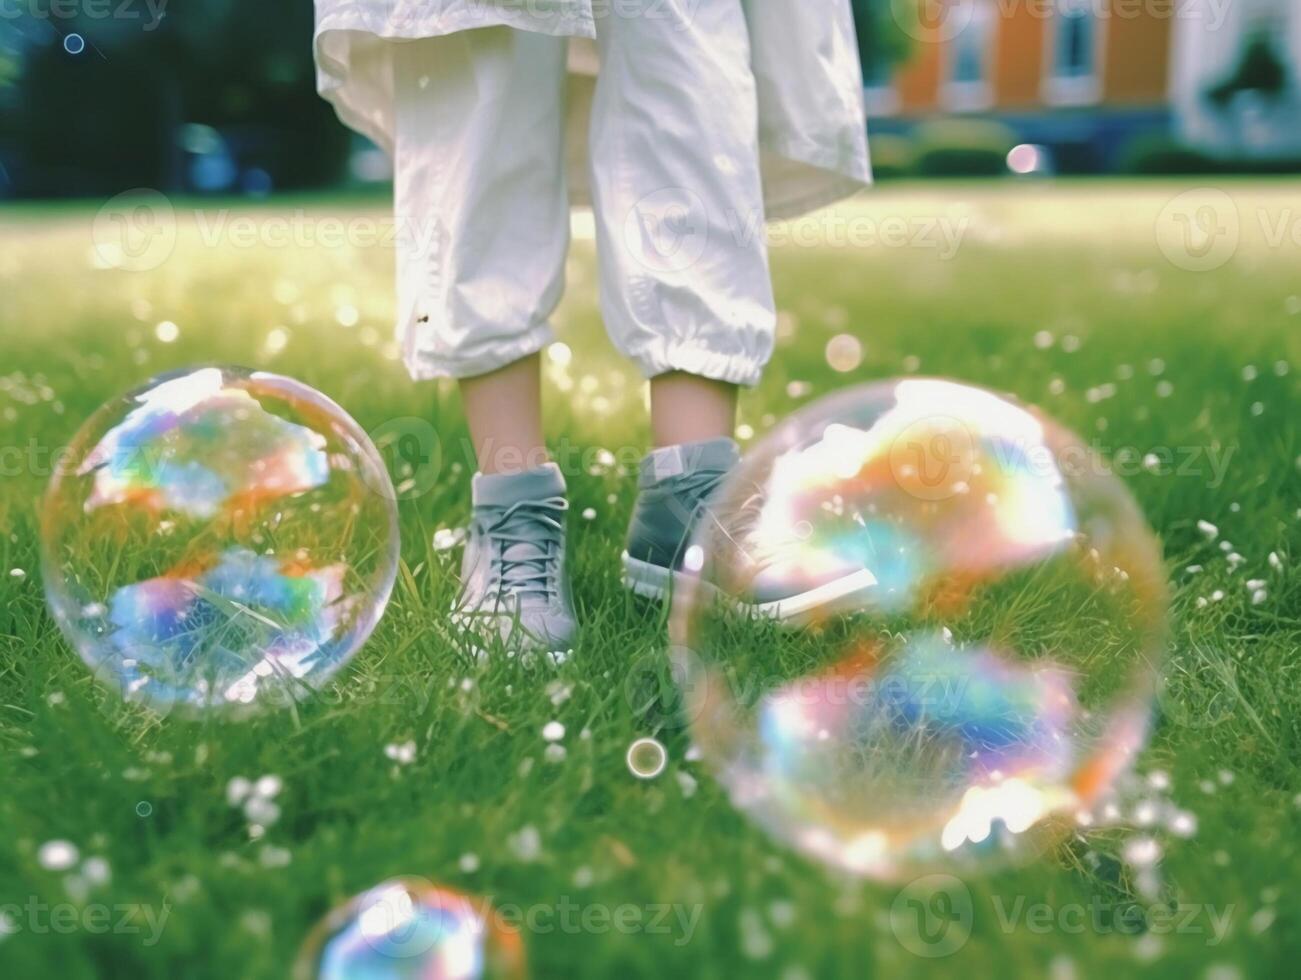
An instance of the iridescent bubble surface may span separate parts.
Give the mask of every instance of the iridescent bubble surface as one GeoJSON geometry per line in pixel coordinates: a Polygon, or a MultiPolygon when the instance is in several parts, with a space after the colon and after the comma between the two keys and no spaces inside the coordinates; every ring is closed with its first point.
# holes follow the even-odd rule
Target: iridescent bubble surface
{"type": "Polygon", "coordinates": [[[267,702],[285,703],[322,683],[350,659],[372,631],[387,603],[396,571],[399,536],[388,474],[368,437],[344,411],[323,395],[289,378],[232,368],[204,367],[162,377],[103,406],[79,431],[49,485],[41,517],[44,577],[50,609],[66,637],[95,673],[124,696],[164,709],[240,709],[267,702]]]}
{"type": "Polygon", "coordinates": [[[675,596],[671,628],[675,669],[691,734],[738,806],[781,840],[838,868],[883,880],[938,869],[977,869],[1036,853],[1057,839],[1114,784],[1145,740],[1154,675],[1165,645],[1166,589],[1158,544],[1128,491],[1078,438],[1035,411],[982,389],[938,379],[909,378],[852,389],[796,412],[758,444],[724,485],[685,555],[686,575],[675,596]]]}
{"type": "Polygon", "coordinates": [[[413,877],[390,880],[357,896],[330,913],[305,941],[294,972],[296,980],[519,980],[525,976],[524,954],[518,931],[505,929],[488,902],[413,877]]]}

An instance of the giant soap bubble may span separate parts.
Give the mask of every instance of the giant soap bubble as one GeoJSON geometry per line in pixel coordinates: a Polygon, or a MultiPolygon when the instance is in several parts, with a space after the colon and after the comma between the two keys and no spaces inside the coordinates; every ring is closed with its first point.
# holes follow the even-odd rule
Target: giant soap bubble
{"type": "Polygon", "coordinates": [[[98,676],[125,696],[164,709],[247,708],[257,703],[289,700],[320,684],[348,661],[366,639],[385,609],[396,571],[398,539],[394,496],[387,472],[369,438],[339,406],[305,385],[277,375],[206,366],[160,378],[105,405],[81,428],[47,490],[42,516],[43,576],[52,615],[72,645],[98,676]]]}
{"type": "Polygon", "coordinates": [[[1039,851],[1102,799],[1145,740],[1155,668],[1165,643],[1166,591],[1158,545],[1130,494],[1081,441],[1038,413],[985,390],[944,380],[906,379],[870,385],[828,398],[788,418],[752,450],[716,495],[687,552],[672,614],[675,667],[693,736],[737,805],[785,843],[843,870],[886,880],[929,870],[977,869],[1039,851]]]}
{"type": "Polygon", "coordinates": [[[524,949],[517,929],[508,928],[488,902],[412,877],[389,880],[355,897],[332,911],[306,939],[294,968],[294,980],[523,980],[525,973],[524,949]]]}

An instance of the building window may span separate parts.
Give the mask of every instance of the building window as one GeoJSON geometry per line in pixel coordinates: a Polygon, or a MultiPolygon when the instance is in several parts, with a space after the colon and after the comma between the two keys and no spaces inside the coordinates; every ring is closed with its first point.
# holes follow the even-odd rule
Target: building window
{"type": "Polygon", "coordinates": [[[945,107],[954,111],[972,111],[988,108],[992,103],[992,86],[990,81],[993,53],[995,16],[993,5],[983,0],[956,0],[956,4],[949,16],[962,18],[952,22],[961,25],[949,40],[946,49],[942,95],[945,107]]]}
{"type": "Polygon", "coordinates": [[[1048,22],[1048,74],[1045,80],[1044,95],[1047,101],[1056,104],[1086,104],[1098,101],[1100,96],[1099,70],[1102,25],[1088,0],[1066,0],[1048,22]]]}
{"type": "Polygon", "coordinates": [[[1085,9],[1064,10],[1059,20],[1057,34],[1056,73],[1058,77],[1078,77],[1093,74],[1094,21],[1085,9]]]}

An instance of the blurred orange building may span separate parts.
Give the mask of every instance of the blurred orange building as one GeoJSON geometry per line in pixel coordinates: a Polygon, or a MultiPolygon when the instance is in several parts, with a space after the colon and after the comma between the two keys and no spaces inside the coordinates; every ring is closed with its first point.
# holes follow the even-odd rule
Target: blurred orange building
{"type": "MultiPolygon", "coordinates": [[[[918,0],[917,18],[900,23],[913,40],[910,57],[891,71],[867,77],[868,126],[876,132],[905,131],[917,121],[948,115],[984,116],[1006,123],[1023,141],[1049,146],[1063,171],[1111,170],[1136,139],[1163,134],[1213,156],[1237,158],[1301,157],[1301,106],[1295,73],[1301,62],[1301,0],[918,0]],[[1259,63],[1272,57],[1285,74],[1282,87],[1263,91],[1261,83],[1275,77],[1259,63]]],[[[905,10],[902,0],[892,0],[894,10],[905,10]]]]}

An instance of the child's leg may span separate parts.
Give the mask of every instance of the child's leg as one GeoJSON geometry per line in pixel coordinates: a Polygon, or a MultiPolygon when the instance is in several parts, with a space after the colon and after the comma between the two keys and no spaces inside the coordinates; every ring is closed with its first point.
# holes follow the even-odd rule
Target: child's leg
{"type": "Polygon", "coordinates": [[[731,435],[735,427],[737,400],[737,385],[716,381],[694,374],[674,370],[657,376],[650,381],[652,434],[656,448],[704,441],[731,435]]]}
{"type": "Polygon", "coordinates": [[[501,27],[477,30],[399,45],[395,55],[396,152],[395,199],[399,236],[399,302],[406,362],[414,377],[457,377],[482,472],[522,470],[544,463],[537,353],[552,337],[548,319],[561,297],[569,228],[569,207],[564,170],[565,40],[501,27]]]}
{"type": "Polygon", "coordinates": [[[537,353],[552,338],[548,320],[561,296],[570,225],[563,150],[566,40],[504,28],[487,28],[401,45],[395,53],[396,157],[395,195],[399,227],[399,296],[407,365],[414,377],[457,377],[482,472],[472,480],[472,511],[454,620],[480,650],[502,640],[511,647],[557,653],[571,646],[576,627],[565,567],[565,481],[555,465],[544,466],[537,353]]]}
{"type": "Polygon", "coordinates": [[[740,457],[732,435],[737,385],[756,383],[772,349],[776,320],[766,252],[755,83],[750,65],[748,32],[740,0],[637,0],[619,5],[597,22],[601,65],[592,113],[593,189],[602,273],[602,307],[613,341],[651,378],[652,422],[657,449],[642,464],[624,561],[625,582],[641,596],[664,597],[682,568],[686,544],[699,514],[740,457]]]}
{"type": "Polygon", "coordinates": [[[637,0],[640,10],[625,3],[597,21],[601,64],[593,108],[592,179],[602,274],[602,309],[614,343],[651,377],[653,426],[657,445],[668,445],[730,435],[734,423],[735,385],[756,383],[772,349],[775,319],[764,232],[755,85],[750,66],[748,34],[740,0],[713,0],[704,4],[678,0],[637,0]]]}
{"type": "Polygon", "coordinates": [[[486,474],[511,473],[540,466],[548,460],[541,424],[541,399],[540,358],[536,353],[490,373],[460,380],[459,388],[478,462],[479,471],[486,474]]]}

